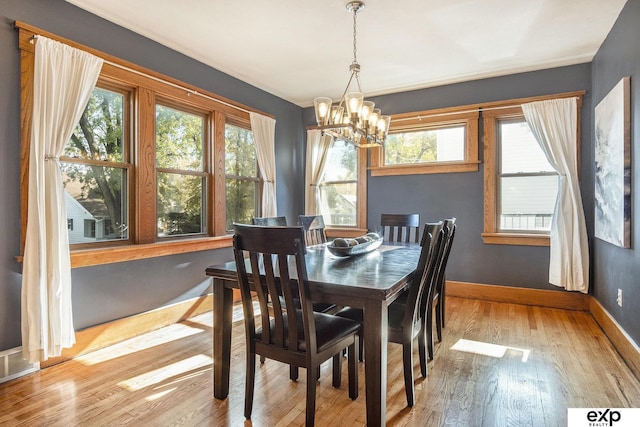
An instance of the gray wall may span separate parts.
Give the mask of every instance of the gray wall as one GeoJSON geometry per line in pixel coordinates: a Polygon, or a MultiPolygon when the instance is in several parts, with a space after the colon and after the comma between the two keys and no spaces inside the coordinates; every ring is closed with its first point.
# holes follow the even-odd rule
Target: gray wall
{"type": "MultiPolygon", "coordinates": [[[[622,77],[631,76],[631,106],[632,182],[632,220],[631,249],[623,249],[598,239],[593,240],[593,287],[594,295],[603,306],[636,342],[640,345],[640,254],[638,250],[640,242],[640,154],[640,42],[640,26],[640,0],[629,0],[609,35],[592,62],[592,92],[593,106],[597,105],[618,82],[622,77]],[[619,307],[616,302],[618,288],[623,291],[623,307],[619,307]]],[[[592,181],[594,173],[594,161],[593,157],[595,137],[592,130],[591,140],[592,144],[589,151],[592,181]]]]}
{"type": "MultiPolygon", "coordinates": [[[[10,23],[20,20],[274,115],[277,121],[276,134],[278,210],[292,222],[304,206],[304,126],[314,123],[313,110],[298,107],[83,11],[61,0],[3,0],[0,4],[0,177],[0,223],[6,226],[0,246],[0,350],[20,346],[20,295],[21,265],[14,260],[19,251],[20,229],[19,210],[20,89],[17,35],[10,23]]],[[[581,185],[592,251],[593,293],[636,342],[640,342],[640,291],[637,286],[640,269],[640,259],[635,249],[625,250],[591,238],[593,234],[593,107],[623,75],[632,75],[633,123],[639,123],[639,91],[634,82],[640,71],[637,23],[640,19],[640,0],[629,0],[618,22],[592,63],[476,81],[378,97],[374,99],[385,113],[396,113],[586,89],[581,119],[581,185]],[[624,308],[620,310],[614,302],[618,287],[624,291],[624,308]]],[[[458,218],[459,227],[450,262],[449,278],[455,280],[555,290],[547,282],[549,248],[493,245],[483,245],[482,238],[482,164],[478,173],[471,173],[369,178],[369,227],[378,226],[380,213],[394,211],[420,212],[423,221],[454,215],[458,218]]],[[[226,249],[77,269],[73,271],[74,322],[78,329],[147,310],[206,292],[210,284],[202,272],[207,265],[230,259],[231,251],[226,249]]],[[[633,207],[634,223],[639,219],[638,198],[635,190],[633,207]]],[[[633,248],[638,244],[638,227],[633,227],[633,248]]],[[[638,166],[633,168],[633,182],[639,182],[638,166]]],[[[637,133],[632,125],[634,146],[637,133]]]]}
{"type": "MultiPolygon", "coordinates": [[[[1,0],[0,5],[0,161],[0,223],[5,226],[0,247],[0,351],[21,345],[20,318],[21,265],[14,260],[19,253],[20,232],[19,201],[20,99],[20,68],[17,32],[12,27],[13,21],[18,20],[156,71],[273,115],[276,119],[277,190],[279,213],[293,221],[303,209],[302,165],[304,160],[300,142],[304,136],[301,119],[301,108],[265,92],[75,7],[62,0],[1,0]]],[[[204,273],[205,266],[232,259],[230,248],[226,249],[76,269],[72,270],[74,326],[79,329],[148,310],[206,293],[210,284],[204,273]]]]}
{"type": "MultiPolygon", "coordinates": [[[[555,290],[559,288],[548,284],[549,247],[499,245],[485,245],[480,237],[483,230],[483,163],[477,172],[398,176],[368,177],[368,223],[370,230],[378,226],[381,213],[419,213],[423,223],[452,216],[456,217],[458,226],[447,272],[447,278],[453,280],[489,284],[555,290]]],[[[590,86],[591,82],[590,63],[572,66],[486,79],[372,98],[385,114],[393,114],[566,92],[586,90],[581,117],[582,147],[589,147],[591,120],[590,86]]],[[[583,198],[587,207],[591,203],[590,162],[588,157],[590,150],[582,150],[581,169],[583,198]]],[[[314,122],[313,109],[308,108],[303,113],[306,126],[314,122]]],[[[482,125],[480,130],[479,153],[482,160],[482,125]]],[[[591,224],[591,215],[587,214],[587,221],[591,224]]]]}

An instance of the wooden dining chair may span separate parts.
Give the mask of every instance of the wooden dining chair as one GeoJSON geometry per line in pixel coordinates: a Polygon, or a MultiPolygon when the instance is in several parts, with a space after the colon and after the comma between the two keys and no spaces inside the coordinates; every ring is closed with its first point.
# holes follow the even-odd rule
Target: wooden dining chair
{"type": "Polygon", "coordinates": [[[325,224],[322,215],[298,215],[298,225],[302,226],[305,234],[305,241],[307,246],[321,244],[327,242],[327,238],[325,232],[325,224]]]}
{"type": "MultiPolygon", "coordinates": [[[[413,365],[413,340],[418,337],[418,344],[421,374],[425,378],[428,373],[428,368],[425,349],[424,323],[422,319],[423,313],[421,309],[422,294],[427,291],[434,281],[436,266],[436,256],[442,243],[442,231],[441,224],[439,228],[425,227],[421,241],[422,248],[418,264],[422,270],[417,268],[405,297],[397,299],[388,306],[388,342],[397,343],[403,345],[403,370],[407,403],[409,407],[413,407],[415,399],[413,365]]],[[[346,307],[338,312],[336,316],[344,317],[362,323],[365,315],[360,308],[346,307]]],[[[360,347],[364,347],[360,333],[360,347]]]]}
{"type": "Polygon", "coordinates": [[[416,213],[412,214],[381,214],[381,233],[386,241],[405,242],[412,242],[417,243],[419,238],[420,221],[419,214],[416,213]]]}
{"type": "Polygon", "coordinates": [[[444,327],[445,313],[445,284],[446,280],[445,273],[456,230],[456,218],[448,218],[444,220],[444,238],[439,261],[437,268],[434,291],[431,299],[432,303],[427,307],[429,311],[425,316],[428,321],[427,330],[427,338],[429,357],[433,359],[434,354],[433,333],[432,335],[433,323],[433,312],[435,309],[436,325],[436,333],[438,341],[442,342],[442,328],[444,327]]]}
{"type": "Polygon", "coordinates": [[[256,354],[294,366],[306,368],[306,426],[314,425],[317,377],[321,363],[333,357],[333,387],[340,387],[341,375],[342,351],[348,348],[349,397],[356,400],[358,393],[357,360],[359,323],[343,318],[313,311],[304,255],[305,249],[302,227],[265,227],[235,224],[233,243],[238,282],[240,287],[244,316],[246,347],[246,375],[244,416],[250,420],[253,404],[256,354]],[[258,321],[254,313],[252,290],[258,297],[260,312],[258,321]],[[299,299],[301,308],[296,306],[293,299],[299,299]],[[268,310],[268,303],[274,304],[274,310],[268,310]]]}
{"type": "Polygon", "coordinates": [[[252,218],[252,224],[260,226],[287,226],[287,222],[286,217],[282,216],[277,216],[275,217],[260,217],[252,218]]]}

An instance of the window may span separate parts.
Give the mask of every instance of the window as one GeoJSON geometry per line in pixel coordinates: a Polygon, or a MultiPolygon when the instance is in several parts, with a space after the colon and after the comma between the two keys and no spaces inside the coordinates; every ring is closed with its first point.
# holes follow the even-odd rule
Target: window
{"type": "Polygon", "coordinates": [[[232,230],[234,222],[250,224],[252,218],[260,216],[261,186],[254,142],[252,132],[248,129],[232,124],[225,124],[225,166],[226,188],[226,230],[232,230]]]}
{"type": "MultiPolygon", "coordinates": [[[[102,68],[99,79],[84,113],[60,159],[64,182],[72,268],[231,246],[231,237],[227,231],[227,222],[254,216],[259,206],[261,188],[250,126],[249,113],[255,110],[153,72],[110,57],[102,68]],[[248,191],[233,209],[226,210],[226,200],[231,201],[234,186],[248,191]],[[229,178],[229,195],[225,190],[227,173],[229,178]],[[228,166],[224,163],[238,160],[237,164],[228,166]]],[[[28,186],[29,145],[33,104],[32,90],[23,90],[21,94],[22,129],[21,160],[21,201],[22,249],[25,239],[28,186]]],[[[20,23],[19,30],[23,89],[33,87],[34,44],[28,42],[38,30],[20,23]]],[[[59,41],[100,56],[105,54],[67,40],[59,41]]],[[[53,35],[41,32],[51,38],[60,40],[53,35]]]]}
{"type": "Polygon", "coordinates": [[[93,91],[87,106],[60,159],[64,187],[66,193],[65,202],[68,218],[72,224],[75,218],[80,225],[92,224],[94,231],[86,231],[78,227],[68,229],[69,244],[94,243],[99,241],[124,240],[129,239],[128,228],[130,221],[128,217],[129,171],[128,138],[124,130],[127,125],[127,105],[128,93],[97,87],[93,91]],[[102,228],[99,233],[95,232],[95,224],[98,220],[102,225],[106,219],[115,226],[108,229],[102,228]]]}
{"type": "Polygon", "coordinates": [[[498,120],[498,136],[497,141],[499,154],[497,164],[498,177],[497,181],[499,197],[498,201],[499,231],[528,232],[549,232],[558,188],[557,173],[549,163],[544,153],[537,142],[524,118],[498,120]]]}
{"type": "Polygon", "coordinates": [[[323,177],[319,185],[321,202],[319,209],[327,227],[354,228],[366,228],[366,149],[359,149],[343,141],[336,140],[330,148],[323,177]]]}
{"type": "Polygon", "coordinates": [[[204,159],[205,117],[161,105],[156,105],[156,151],[157,183],[157,237],[193,235],[206,233],[205,217],[206,213],[206,177],[204,159]]]}
{"type": "Polygon", "coordinates": [[[372,157],[372,176],[474,171],[478,171],[478,119],[479,115],[477,107],[458,107],[454,109],[445,109],[402,114],[392,116],[389,133],[382,150],[378,149],[376,154],[372,157]]]}
{"type": "Polygon", "coordinates": [[[502,244],[544,246],[549,246],[549,234],[558,188],[558,174],[548,162],[544,153],[531,132],[520,107],[522,103],[560,97],[581,96],[582,92],[525,99],[491,105],[482,112],[484,132],[484,229],[482,235],[484,242],[490,244],[502,244]],[[514,107],[506,104],[518,104],[514,107]]]}

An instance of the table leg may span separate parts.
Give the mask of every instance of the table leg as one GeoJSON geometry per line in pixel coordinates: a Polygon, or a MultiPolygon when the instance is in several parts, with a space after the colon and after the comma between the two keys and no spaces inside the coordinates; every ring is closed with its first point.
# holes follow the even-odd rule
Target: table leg
{"type": "Polygon", "coordinates": [[[228,396],[230,379],[229,375],[230,369],[231,343],[231,338],[233,315],[233,290],[224,286],[225,281],[221,279],[213,279],[214,302],[213,307],[213,356],[214,386],[214,397],[218,399],[224,399],[228,396]]]}
{"type": "Polygon", "coordinates": [[[387,375],[388,312],[385,301],[368,301],[364,309],[364,328],[366,404],[367,426],[384,426],[386,422],[386,399],[387,375]]]}

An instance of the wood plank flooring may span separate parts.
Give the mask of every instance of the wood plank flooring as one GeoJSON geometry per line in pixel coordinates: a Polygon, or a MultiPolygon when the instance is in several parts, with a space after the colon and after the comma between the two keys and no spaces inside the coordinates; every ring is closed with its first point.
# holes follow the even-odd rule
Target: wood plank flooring
{"type": "MultiPolygon", "coordinates": [[[[428,379],[419,378],[418,357],[415,351],[416,406],[407,408],[402,377],[401,345],[389,344],[387,415],[387,425],[395,426],[566,426],[568,407],[640,407],[640,385],[588,313],[457,298],[448,298],[448,320],[442,343],[436,343],[435,360],[429,363],[428,379]]],[[[244,333],[242,321],[234,322],[230,395],[224,402],[212,397],[212,314],[206,313],[179,324],[173,325],[0,385],[0,426],[238,426],[242,425],[273,426],[303,425],[305,406],[304,374],[298,382],[288,380],[288,367],[272,360],[258,367],[252,424],[243,418],[244,382],[244,333]]],[[[331,366],[324,364],[318,387],[316,424],[320,426],[356,426],[365,424],[364,366],[360,364],[360,397],[354,402],[348,398],[345,362],[342,388],[331,387],[331,366]]]]}

